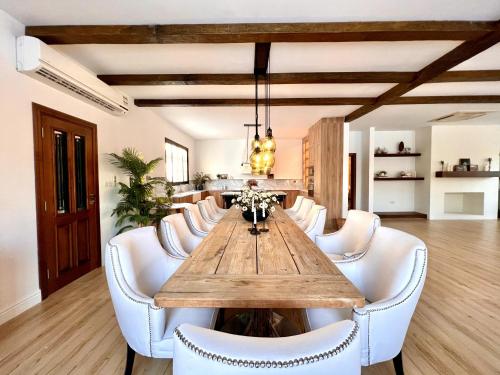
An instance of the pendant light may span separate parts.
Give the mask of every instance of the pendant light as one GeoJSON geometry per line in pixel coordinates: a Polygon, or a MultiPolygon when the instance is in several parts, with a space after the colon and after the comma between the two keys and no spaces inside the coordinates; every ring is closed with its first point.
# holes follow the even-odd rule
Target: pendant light
{"type": "Polygon", "coordinates": [[[271,95],[270,91],[271,85],[271,60],[269,55],[268,69],[266,77],[266,134],[265,138],[262,143],[265,151],[269,151],[273,153],[273,155],[276,150],[276,142],[272,132],[270,112],[271,112],[271,95]]]}
{"type": "Polygon", "coordinates": [[[253,175],[263,174],[263,156],[262,158],[260,135],[259,137],[258,130],[259,125],[258,122],[258,74],[255,74],[255,134],[254,139],[252,142],[252,153],[250,156],[250,162],[253,175]]]}

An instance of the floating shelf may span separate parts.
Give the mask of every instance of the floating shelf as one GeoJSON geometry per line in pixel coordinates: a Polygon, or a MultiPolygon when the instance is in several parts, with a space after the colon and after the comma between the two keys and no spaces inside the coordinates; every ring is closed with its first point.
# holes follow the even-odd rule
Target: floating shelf
{"type": "Polygon", "coordinates": [[[398,218],[421,218],[425,219],[427,218],[427,214],[412,211],[410,212],[375,212],[376,215],[383,219],[398,218]]]}
{"type": "Polygon", "coordinates": [[[374,157],[416,157],[421,156],[421,153],[388,153],[384,154],[374,154],[374,157]]]}
{"type": "Polygon", "coordinates": [[[441,178],[441,177],[454,178],[475,178],[496,177],[500,177],[500,171],[436,171],[435,176],[441,178]]]}
{"type": "Polygon", "coordinates": [[[411,181],[420,180],[424,180],[424,177],[374,177],[374,180],[377,181],[407,181],[407,180],[411,181]]]}

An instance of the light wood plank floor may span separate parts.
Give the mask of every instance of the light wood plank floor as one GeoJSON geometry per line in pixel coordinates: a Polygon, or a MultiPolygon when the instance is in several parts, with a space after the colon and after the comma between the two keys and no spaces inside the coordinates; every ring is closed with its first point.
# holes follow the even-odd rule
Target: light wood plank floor
{"type": "MultiPolygon", "coordinates": [[[[429,269],[426,284],[407,336],[404,348],[404,367],[407,375],[456,374],[500,374],[500,321],[497,314],[500,309],[500,221],[471,222],[455,222],[415,220],[385,220],[383,224],[407,231],[423,239],[429,248],[429,269]]],[[[0,374],[122,374],[124,368],[125,344],[116,323],[105,280],[102,270],[96,270],[50,296],[47,300],[0,327],[0,374]]],[[[150,359],[137,356],[133,374],[171,374],[171,361],[150,359]]],[[[363,375],[394,374],[392,363],[385,363],[363,369],[363,375]]]]}

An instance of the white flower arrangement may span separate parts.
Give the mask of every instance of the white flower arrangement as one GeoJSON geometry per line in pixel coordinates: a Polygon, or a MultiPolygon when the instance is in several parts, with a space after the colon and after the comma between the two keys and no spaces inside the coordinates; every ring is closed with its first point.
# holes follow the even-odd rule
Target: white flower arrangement
{"type": "Polygon", "coordinates": [[[233,198],[231,202],[239,209],[244,212],[248,211],[252,211],[253,208],[259,211],[266,211],[266,216],[271,212],[275,211],[274,205],[278,204],[278,199],[277,195],[269,192],[263,191],[258,191],[252,190],[248,187],[244,187],[240,196],[233,198]]]}

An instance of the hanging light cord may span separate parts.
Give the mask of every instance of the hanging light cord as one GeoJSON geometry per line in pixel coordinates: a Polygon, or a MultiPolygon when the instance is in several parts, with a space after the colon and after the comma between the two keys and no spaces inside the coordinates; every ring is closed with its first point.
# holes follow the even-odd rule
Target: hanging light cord
{"type": "Polygon", "coordinates": [[[258,74],[256,71],[255,76],[255,122],[256,132],[256,136],[257,138],[259,134],[258,133],[258,74]]]}

